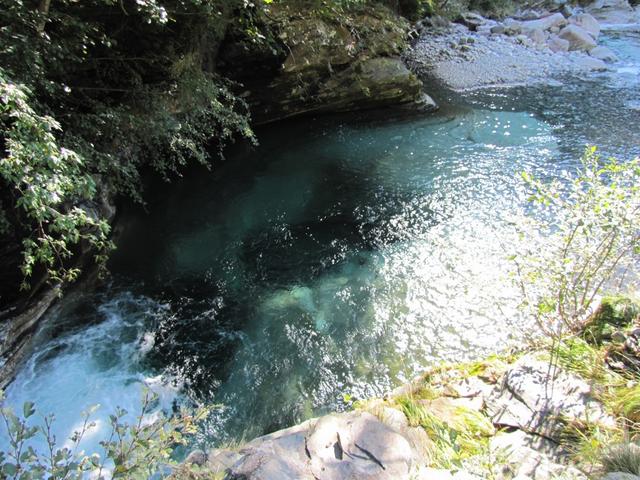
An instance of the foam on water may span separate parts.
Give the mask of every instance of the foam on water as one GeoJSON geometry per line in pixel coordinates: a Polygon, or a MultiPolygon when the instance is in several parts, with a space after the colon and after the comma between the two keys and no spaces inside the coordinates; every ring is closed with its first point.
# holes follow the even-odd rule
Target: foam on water
{"type": "MultiPolygon", "coordinates": [[[[180,383],[149,371],[144,365],[144,357],[149,348],[149,340],[153,334],[146,329],[153,328],[154,318],[165,310],[164,306],[150,299],[124,292],[102,302],[89,318],[84,317],[84,310],[75,310],[74,299],[69,299],[65,308],[54,311],[37,341],[39,347],[22,369],[7,391],[7,402],[18,409],[23,402],[33,401],[41,414],[55,413],[54,435],[62,443],[82,428],[82,420],[79,414],[94,405],[101,405],[90,418],[97,424],[85,436],[80,447],[89,452],[100,452],[98,442],[106,437],[110,430],[108,418],[119,406],[131,413],[124,418],[131,421],[140,410],[143,392],[146,388],[159,396],[159,403],[154,409],[170,409],[180,390],[180,383]],[[66,327],[58,321],[61,317],[75,325],[71,330],[58,335],[57,329],[66,327]],[[82,326],[85,322],[91,325],[82,326]]],[[[43,441],[35,441],[36,447],[44,447],[43,441]]],[[[67,440],[63,445],[71,446],[67,440]]]]}

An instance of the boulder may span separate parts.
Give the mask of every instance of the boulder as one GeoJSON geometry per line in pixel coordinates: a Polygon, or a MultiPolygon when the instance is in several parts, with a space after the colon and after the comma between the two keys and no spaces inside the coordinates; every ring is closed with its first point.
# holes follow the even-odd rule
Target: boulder
{"type": "Polygon", "coordinates": [[[425,28],[429,28],[440,29],[448,27],[450,23],[449,20],[444,17],[437,15],[432,16],[424,18],[417,24],[425,28]]]}
{"type": "MultiPolygon", "coordinates": [[[[353,478],[365,480],[408,480],[419,459],[410,441],[393,428],[387,425],[370,413],[356,411],[342,414],[328,415],[251,441],[239,452],[240,458],[229,469],[227,478],[249,480],[335,480],[353,478]]],[[[405,423],[393,413],[392,422],[401,427],[405,423]]]]}
{"type": "Polygon", "coordinates": [[[532,30],[527,31],[527,37],[536,45],[541,45],[545,44],[547,37],[547,35],[540,29],[536,29],[532,30]]]}
{"type": "Polygon", "coordinates": [[[248,35],[246,31],[237,25],[231,26],[228,35],[232,38],[239,38],[229,48],[221,49],[216,64],[231,79],[244,85],[247,93],[245,98],[251,110],[254,124],[270,122],[299,115],[320,112],[369,109],[419,101],[422,93],[419,79],[402,64],[401,55],[407,44],[407,33],[410,29],[408,22],[380,5],[369,4],[356,14],[353,20],[359,27],[357,33],[330,15],[320,15],[312,9],[293,15],[289,8],[274,2],[264,28],[273,36],[273,42],[239,41],[248,35]]]}
{"type": "Polygon", "coordinates": [[[551,368],[549,362],[537,359],[535,354],[530,354],[523,357],[508,370],[501,383],[496,386],[491,394],[486,400],[486,410],[495,425],[514,427],[530,433],[535,433],[553,439],[560,438],[566,422],[575,421],[614,426],[615,420],[605,413],[602,404],[593,398],[589,384],[580,378],[559,368],[551,368]]]}
{"type": "Polygon", "coordinates": [[[576,11],[571,5],[567,3],[568,4],[563,5],[561,11],[562,14],[567,18],[571,17],[575,12],[576,11]]]}
{"type": "Polygon", "coordinates": [[[603,61],[608,63],[612,63],[618,61],[618,57],[616,56],[614,52],[607,47],[603,46],[597,46],[589,51],[589,55],[595,58],[603,61]]]}
{"type": "Polygon", "coordinates": [[[456,20],[456,22],[464,25],[472,31],[476,31],[478,27],[487,23],[487,19],[480,15],[472,12],[463,12],[456,20]]]}
{"type": "Polygon", "coordinates": [[[577,26],[583,29],[588,33],[597,41],[600,31],[600,25],[598,21],[591,15],[587,13],[579,13],[573,15],[568,19],[569,23],[577,26]]]}
{"type": "Polygon", "coordinates": [[[185,464],[190,464],[199,466],[203,466],[207,460],[207,456],[205,452],[201,450],[193,450],[187,457],[184,461],[185,464]]]}
{"type": "Polygon", "coordinates": [[[524,32],[538,29],[543,30],[548,30],[554,27],[560,27],[566,25],[567,21],[564,16],[560,13],[554,13],[554,14],[535,20],[520,22],[520,26],[524,32]]]}
{"type": "Polygon", "coordinates": [[[490,443],[491,457],[500,459],[499,465],[495,467],[494,478],[504,480],[515,478],[538,480],[550,480],[560,478],[568,480],[587,480],[586,475],[574,468],[557,463],[553,458],[562,459],[558,452],[559,448],[556,444],[535,435],[530,435],[520,431],[499,435],[493,438],[490,443]]]}
{"type": "Polygon", "coordinates": [[[628,0],[597,0],[587,7],[586,6],[586,11],[594,16],[597,20],[603,24],[626,24],[638,22],[638,14],[629,3],[628,0]]]}
{"type": "Polygon", "coordinates": [[[582,56],[576,59],[576,64],[583,69],[594,71],[607,71],[607,66],[604,61],[593,57],[587,56],[582,56]]]}
{"type": "Polygon", "coordinates": [[[536,20],[550,15],[549,11],[540,11],[528,8],[526,10],[520,11],[513,15],[513,18],[517,20],[523,21],[536,20]]]}
{"type": "Polygon", "coordinates": [[[306,437],[316,421],[311,420],[290,428],[257,438],[248,443],[238,452],[240,457],[229,469],[228,479],[256,480],[315,480],[309,468],[309,458],[306,453],[306,437]]]}
{"type": "Polygon", "coordinates": [[[207,470],[214,474],[218,474],[226,471],[232,468],[235,463],[239,461],[242,457],[240,454],[231,450],[221,449],[213,449],[208,452],[206,463],[207,470]]]}
{"type": "Polygon", "coordinates": [[[331,415],[321,418],[313,428],[306,440],[306,453],[309,458],[310,470],[314,478],[320,480],[338,480],[350,478],[385,480],[408,478],[415,459],[413,451],[408,441],[396,431],[381,422],[374,416],[365,412],[352,412],[344,415],[331,415]]]}
{"type": "Polygon", "coordinates": [[[547,43],[548,47],[554,52],[565,52],[569,51],[570,43],[569,41],[560,38],[556,36],[552,36],[547,43]]]}
{"type": "Polygon", "coordinates": [[[576,51],[574,50],[584,51],[588,51],[597,46],[596,42],[588,32],[575,24],[570,24],[562,29],[558,34],[558,37],[568,41],[570,45],[568,50],[576,51]]]}
{"type": "Polygon", "coordinates": [[[634,475],[629,473],[621,472],[614,472],[604,475],[601,480],[640,480],[640,476],[634,475]]]}

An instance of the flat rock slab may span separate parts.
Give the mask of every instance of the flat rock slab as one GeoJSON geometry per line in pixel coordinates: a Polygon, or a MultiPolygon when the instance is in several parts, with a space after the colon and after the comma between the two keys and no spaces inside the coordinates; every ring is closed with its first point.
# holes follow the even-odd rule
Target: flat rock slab
{"type": "Polygon", "coordinates": [[[498,435],[491,440],[490,447],[492,457],[498,459],[494,474],[497,479],[526,478],[536,480],[550,480],[558,478],[580,480],[588,479],[583,473],[576,469],[559,463],[565,459],[567,454],[556,443],[539,436],[530,434],[520,431],[498,435]]]}
{"type": "Polygon", "coordinates": [[[602,404],[593,398],[589,385],[577,376],[559,369],[550,368],[549,363],[538,359],[535,353],[524,356],[507,371],[501,384],[497,385],[486,401],[486,409],[494,424],[519,428],[527,432],[534,433],[554,439],[559,438],[567,421],[573,421],[597,423],[612,427],[616,422],[604,412],[602,404]]]}
{"type": "Polygon", "coordinates": [[[256,439],[246,445],[239,453],[241,457],[229,470],[229,479],[256,480],[346,480],[350,479],[373,480],[408,480],[417,457],[415,450],[408,439],[370,413],[357,411],[341,414],[330,415],[256,439]]]}

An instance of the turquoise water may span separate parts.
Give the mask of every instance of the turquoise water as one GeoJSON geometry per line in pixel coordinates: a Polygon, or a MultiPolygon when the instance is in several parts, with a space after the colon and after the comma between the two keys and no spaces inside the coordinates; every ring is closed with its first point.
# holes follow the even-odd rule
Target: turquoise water
{"type": "Polygon", "coordinates": [[[599,144],[603,152],[626,158],[638,154],[640,139],[637,81],[640,39],[632,34],[611,34],[606,41],[623,59],[615,70],[553,88],[487,90],[465,94],[438,91],[438,99],[446,107],[436,114],[407,118],[369,118],[339,117],[299,120],[259,130],[260,148],[237,147],[212,171],[192,170],[174,184],[150,183],[147,208],[129,207],[120,218],[119,249],[112,262],[110,283],[94,291],[72,294],[57,307],[36,339],[36,350],[8,390],[8,401],[15,405],[26,399],[34,400],[43,411],[56,413],[58,438],[70,436],[80,411],[99,402],[98,423],[85,447],[91,450],[106,429],[105,418],[117,405],[135,413],[143,385],[161,394],[160,408],[170,412],[177,404],[220,403],[201,439],[213,443],[265,433],[322,412],[343,407],[343,393],[358,398],[382,395],[436,361],[467,359],[519,343],[528,325],[516,309],[517,296],[505,278],[509,215],[527,206],[517,175],[525,169],[547,178],[574,168],[586,143],[599,144]]]}

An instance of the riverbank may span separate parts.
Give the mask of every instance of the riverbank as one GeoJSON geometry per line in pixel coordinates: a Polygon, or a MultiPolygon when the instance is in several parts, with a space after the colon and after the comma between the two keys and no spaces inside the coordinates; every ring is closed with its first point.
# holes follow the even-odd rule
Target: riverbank
{"type": "Polygon", "coordinates": [[[263,480],[328,479],[413,480],[534,479],[538,480],[603,478],[630,480],[640,478],[640,464],[623,460],[625,445],[637,433],[634,424],[637,414],[633,400],[640,391],[639,349],[640,333],[640,306],[624,298],[604,299],[580,336],[565,337],[558,345],[488,357],[480,361],[458,364],[444,364],[430,369],[412,382],[395,390],[382,399],[364,400],[347,399],[353,411],[325,416],[253,440],[237,448],[192,452],[186,463],[225,479],[263,480]]]}
{"type": "Polygon", "coordinates": [[[521,11],[515,16],[498,21],[470,13],[462,14],[457,22],[451,23],[443,19],[429,19],[417,25],[419,36],[410,50],[405,54],[411,68],[425,77],[433,79],[455,90],[473,89],[499,86],[532,85],[538,83],[556,84],[564,77],[583,78],[592,73],[613,68],[618,60],[615,54],[606,47],[598,44],[601,29],[638,29],[640,19],[639,8],[633,8],[625,0],[617,2],[598,3],[583,7],[565,5],[555,12],[542,9],[521,11]]]}

